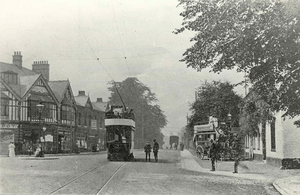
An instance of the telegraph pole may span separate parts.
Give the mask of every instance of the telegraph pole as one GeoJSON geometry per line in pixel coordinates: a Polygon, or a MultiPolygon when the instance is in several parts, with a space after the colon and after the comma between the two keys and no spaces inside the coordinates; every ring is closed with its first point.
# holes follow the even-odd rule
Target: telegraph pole
{"type": "Polygon", "coordinates": [[[187,115],[187,124],[186,128],[187,134],[187,148],[189,151],[189,135],[188,122],[188,112],[187,115]]]}

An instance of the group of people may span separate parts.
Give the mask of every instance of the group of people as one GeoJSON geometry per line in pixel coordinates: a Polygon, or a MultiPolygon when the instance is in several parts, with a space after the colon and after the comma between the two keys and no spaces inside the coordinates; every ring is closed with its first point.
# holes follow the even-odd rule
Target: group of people
{"type": "Polygon", "coordinates": [[[153,150],[155,162],[158,162],[158,155],[159,145],[155,139],[154,138],[153,148],[152,147],[149,141],[148,141],[144,147],[144,149],[146,156],[146,161],[148,161],[148,159],[150,163],[150,156],[152,148],[153,150]]]}
{"type": "MultiPolygon", "coordinates": [[[[232,143],[230,144],[230,148],[232,155],[234,159],[234,169],[233,173],[238,173],[238,169],[239,163],[241,157],[240,154],[241,154],[240,147],[239,139],[238,139],[237,135],[234,135],[232,143]]],[[[215,171],[215,164],[216,162],[219,158],[220,153],[219,149],[219,145],[217,144],[221,144],[212,139],[210,140],[211,144],[209,150],[209,154],[211,161],[212,167],[211,171],[215,171]]]]}

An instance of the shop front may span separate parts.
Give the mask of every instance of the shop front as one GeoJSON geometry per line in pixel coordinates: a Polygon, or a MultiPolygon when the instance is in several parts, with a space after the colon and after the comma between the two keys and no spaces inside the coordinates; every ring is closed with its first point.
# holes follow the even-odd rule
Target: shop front
{"type": "Polygon", "coordinates": [[[57,129],[55,125],[49,125],[29,124],[23,124],[21,130],[23,137],[21,137],[23,141],[22,144],[22,154],[33,154],[39,146],[39,145],[42,146],[43,150],[46,154],[53,153],[57,153],[57,148],[56,129],[57,129]]]}
{"type": "Polygon", "coordinates": [[[73,137],[74,128],[66,127],[58,127],[58,137],[57,135],[58,141],[58,153],[68,153],[72,152],[72,142],[74,135],[73,137]]]}
{"type": "Polygon", "coordinates": [[[18,130],[18,124],[1,123],[0,134],[0,155],[8,155],[8,145],[12,142],[16,143],[15,142],[15,134],[18,130]]]}

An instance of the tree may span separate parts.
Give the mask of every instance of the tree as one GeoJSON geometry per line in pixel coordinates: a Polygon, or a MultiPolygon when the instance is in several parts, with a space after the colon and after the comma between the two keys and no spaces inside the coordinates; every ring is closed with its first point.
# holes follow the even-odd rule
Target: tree
{"type": "Polygon", "coordinates": [[[237,71],[245,71],[248,75],[253,87],[270,107],[272,111],[284,110],[286,115],[295,116],[300,114],[300,35],[300,27],[299,23],[300,17],[300,3],[296,0],[289,0],[285,1],[273,0],[200,0],[196,1],[184,0],[179,0],[179,5],[184,6],[184,11],[180,14],[183,18],[182,27],[174,31],[175,34],[181,33],[187,30],[196,32],[195,36],[190,39],[195,44],[186,50],[181,61],[185,62],[188,67],[192,67],[198,71],[209,67],[214,72],[218,73],[225,69],[232,69],[236,68],[237,71]]]}
{"type": "Polygon", "coordinates": [[[161,109],[159,105],[154,103],[158,101],[154,93],[152,93],[150,89],[142,83],[136,78],[132,77],[133,78],[128,78],[121,82],[110,82],[111,86],[107,89],[111,92],[111,96],[109,98],[109,103],[113,105],[123,105],[123,101],[126,107],[133,109],[133,113],[135,114],[136,129],[135,134],[135,146],[139,148],[143,147],[146,141],[151,141],[155,138],[159,143],[163,143],[163,135],[161,132],[161,130],[167,123],[166,117],[161,109]]]}
{"type": "Polygon", "coordinates": [[[199,88],[197,92],[197,98],[195,102],[191,106],[190,110],[192,111],[192,115],[189,118],[188,128],[186,129],[192,130],[194,125],[203,123],[208,122],[209,116],[213,116],[217,118],[219,122],[228,122],[228,114],[230,113],[232,116],[232,120],[231,122],[232,126],[239,126],[239,103],[241,102],[242,98],[233,91],[234,86],[228,82],[214,81],[210,83],[206,82],[201,86],[199,88]]]}

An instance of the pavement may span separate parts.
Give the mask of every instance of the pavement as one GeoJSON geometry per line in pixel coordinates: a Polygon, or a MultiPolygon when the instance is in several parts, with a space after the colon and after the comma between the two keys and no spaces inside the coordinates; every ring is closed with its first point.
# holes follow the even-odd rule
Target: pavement
{"type": "Polygon", "coordinates": [[[234,162],[230,161],[218,161],[216,164],[216,171],[210,171],[211,167],[211,163],[209,159],[205,159],[203,160],[197,157],[193,150],[182,150],[181,153],[181,165],[183,169],[195,171],[208,173],[218,175],[248,179],[258,180],[267,182],[271,182],[278,192],[284,195],[300,195],[300,170],[293,169],[287,170],[281,170],[277,167],[272,166],[264,163],[260,161],[241,161],[240,164],[238,173],[233,173],[233,166],[234,162]]]}

